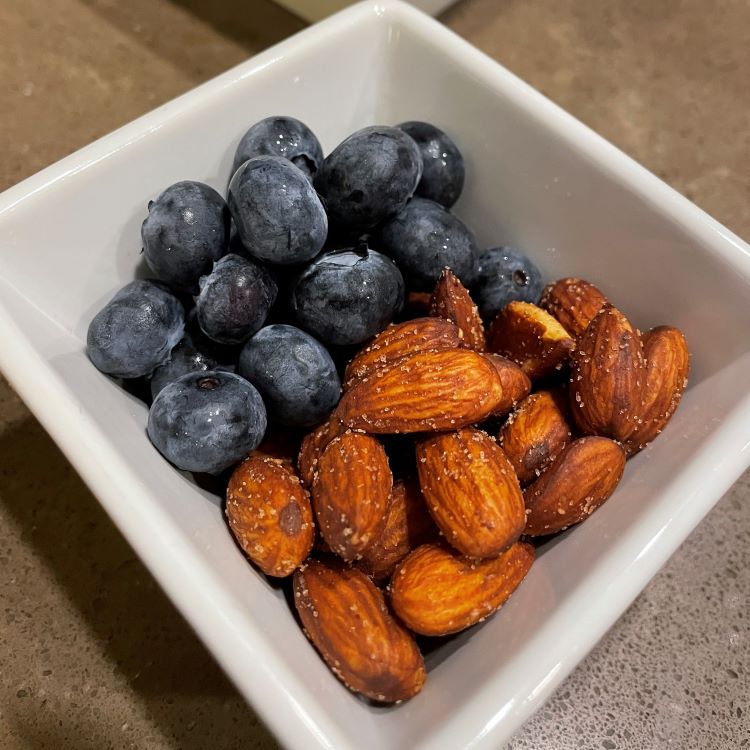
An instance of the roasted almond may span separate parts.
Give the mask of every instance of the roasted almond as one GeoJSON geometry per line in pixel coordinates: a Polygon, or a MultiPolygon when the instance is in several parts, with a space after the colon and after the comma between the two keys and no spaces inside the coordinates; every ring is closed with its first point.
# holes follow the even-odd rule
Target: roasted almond
{"type": "Polygon", "coordinates": [[[483,620],[504,604],[526,575],[534,560],[534,549],[530,544],[516,543],[498,557],[479,561],[466,558],[444,545],[427,544],[420,547],[406,557],[396,569],[389,586],[392,607],[400,619],[414,632],[430,636],[442,636],[460,631],[483,620]]]}
{"type": "Polygon", "coordinates": [[[578,338],[607,301],[605,297],[598,288],[589,282],[578,278],[563,278],[549,285],[543,290],[539,305],[557,319],[561,324],[574,338],[578,338]]]}
{"type": "Polygon", "coordinates": [[[345,560],[350,561],[358,558],[379,536],[384,528],[389,499],[392,487],[392,476],[385,451],[377,439],[365,434],[348,431],[330,442],[321,455],[313,483],[312,494],[313,506],[321,535],[330,548],[345,560]]]}
{"type": "Polygon", "coordinates": [[[350,388],[352,384],[407,357],[422,351],[439,351],[455,349],[463,345],[462,333],[453,322],[433,317],[424,317],[390,326],[376,336],[370,344],[355,355],[346,368],[344,379],[344,389],[350,388]]]}
{"type": "Polygon", "coordinates": [[[623,449],[616,442],[604,437],[589,436],[575,440],[564,450],[541,477],[525,490],[524,496],[527,512],[527,521],[524,533],[530,536],[542,536],[560,531],[585,519],[610,497],[621,479],[626,459],[623,449]]]}
{"type": "Polygon", "coordinates": [[[426,437],[417,443],[417,463],[421,489],[430,513],[448,542],[462,554],[476,558],[495,557],[517,540],[525,527],[525,510],[522,493],[512,465],[494,439],[482,431],[474,428],[467,428],[451,433],[442,433],[426,437]]]}
{"type": "Polygon", "coordinates": [[[431,297],[429,314],[434,317],[446,319],[453,322],[463,334],[463,341],[467,347],[479,351],[484,351],[486,347],[486,339],[483,323],[477,307],[467,290],[449,268],[443,270],[431,297]]]}
{"type": "Polygon", "coordinates": [[[502,416],[512,409],[522,400],[528,396],[531,390],[531,380],[518,365],[505,357],[497,354],[488,353],[484,355],[492,364],[495,369],[500,380],[503,392],[503,397],[493,413],[496,416],[502,416]]]}
{"type": "Polygon", "coordinates": [[[356,567],[370,576],[377,584],[389,578],[397,564],[412,550],[426,542],[436,540],[438,536],[438,530],[429,514],[418,483],[412,480],[398,480],[394,482],[384,528],[378,539],[363,552],[362,558],[355,563],[356,567]]]}
{"type": "Polygon", "coordinates": [[[249,457],[236,468],[230,478],[227,490],[226,514],[231,531],[243,551],[267,575],[279,577],[290,575],[309,555],[314,541],[315,531],[309,495],[298,479],[283,461],[266,457],[249,457]]]}
{"type": "Polygon", "coordinates": [[[495,412],[504,399],[502,385],[494,365],[481,354],[467,349],[421,352],[408,357],[355,383],[343,396],[334,415],[349,427],[371,433],[407,433],[456,429],[480,421],[495,412]]]}
{"type": "Polygon", "coordinates": [[[660,433],[671,418],[678,406],[687,383],[690,366],[688,347],[684,335],[674,327],[662,326],[653,329],[642,336],[642,340],[646,362],[646,383],[643,393],[643,402],[640,414],[640,420],[634,432],[625,443],[628,454],[632,455],[642,449],[660,433]]]}
{"type": "Polygon", "coordinates": [[[306,633],[332,671],[349,689],[377,701],[390,703],[408,699],[420,692],[426,678],[426,672],[422,656],[413,637],[389,612],[382,593],[364,573],[339,563],[312,561],[294,575],[294,601],[306,633]]]}
{"type": "Polygon", "coordinates": [[[561,392],[540,391],[530,395],[521,402],[502,428],[499,435],[499,442],[513,467],[520,482],[523,485],[535,480],[566,446],[571,437],[571,430],[567,420],[565,398],[561,392]]]}
{"type": "Polygon", "coordinates": [[[579,429],[585,434],[606,436],[622,442],[628,439],[638,426],[646,381],[646,363],[639,334],[624,315],[616,308],[608,304],[596,315],[578,341],[578,347],[571,360],[570,397],[572,415],[579,429]]]}
{"type": "Polygon", "coordinates": [[[295,432],[285,428],[269,428],[259,446],[250,453],[250,457],[279,459],[282,463],[296,475],[295,459],[300,449],[300,442],[298,436],[295,432]]]}
{"type": "Polygon", "coordinates": [[[428,316],[429,312],[431,296],[431,292],[421,292],[412,290],[407,292],[404,308],[401,317],[405,320],[428,316]]]}
{"type": "Polygon", "coordinates": [[[300,476],[303,482],[308,488],[312,487],[314,476],[316,472],[320,456],[331,440],[345,432],[347,428],[342,425],[338,420],[332,416],[325,422],[321,424],[303,438],[297,460],[297,464],[300,476]]]}
{"type": "Polygon", "coordinates": [[[512,301],[493,319],[488,332],[488,347],[490,351],[503,355],[519,365],[524,372],[533,380],[553,373],[566,363],[575,347],[575,342],[570,335],[551,314],[531,303],[519,301],[512,301]]]}

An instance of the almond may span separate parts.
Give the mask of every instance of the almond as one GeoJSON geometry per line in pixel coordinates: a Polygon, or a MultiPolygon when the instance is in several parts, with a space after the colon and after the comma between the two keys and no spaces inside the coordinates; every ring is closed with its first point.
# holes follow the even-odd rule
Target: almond
{"type": "Polygon", "coordinates": [[[544,310],[528,302],[513,301],[500,311],[489,327],[488,336],[488,346],[489,350],[507,357],[519,365],[532,380],[551,374],[560,369],[566,363],[575,347],[575,341],[554,317],[544,310]]]}
{"type": "Polygon", "coordinates": [[[395,702],[411,698],[421,690],[426,678],[424,661],[413,637],[388,611],[383,594],[364,573],[341,564],[312,561],[294,575],[294,602],[306,633],[334,674],[351,690],[381,702],[395,702]]]}
{"type": "Polygon", "coordinates": [[[333,439],[322,453],[312,487],[313,506],[322,537],[331,549],[347,561],[356,559],[376,540],[383,530],[392,486],[392,476],[385,451],[377,439],[364,434],[349,431],[333,439]]]}
{"type": "Polygon", "coordinates": [[[684,336],[677,328],[662,326],[653,329],[642,336],[642,340],[646,362],[646,383],[643,393],[643,403],[640,415],[641,421],[634,432],[626,442],[626,449],[631,456],[642,449],[660,433],[671,418],[678,406],[687,383],[690,366],[688,346],[684,336]]]}
{"type": "Polygon", "coordinates": [[[313,545],[315,531],[309,495],[300,482],[283,461],[266,457],[251,457],[240,463],[231,476],[227,490],[226,514],[231,531],[243,551],[267,575],[279,577],[290,575],[307,557],[313,545]]]}
{"type": "Polygon", "coordinates": [[[504,604],[526,575],[534,560],[534,549],[530,544],[516,543],[498,557],[480,561],[468,559],[444,545],[427,544],[420,547],[404,559],[397,568],[389,586],[392,607],[400,619],[413,631],[427,636],[439,636],[458,632],[483,620],[504,604]]]}
{"type": "Polygon", "coordinates": [[[513,468],[503,451],[489,435],[475,428],[466,428],[457,432],[432,435],[421,440],[417,446],[417,464],[421,488],[429,511],[448,542],[463,554],[475,558],[495,557],[518,539],[525,526],[525,509],[521,490],[513,468]]]}
{"type": "Polygon", "coordinates": [[[303,482],[308,488],[312,487],[314,476],[316,472],[320,456],[331,440],[345,432],[346,428],[335,417],[331,417],[326,421],[317,427],[303,438],[297,460],[298,467],[300,476],[303,482]]]}
{"type": "Polygon", "coordinates": [[[296,475],[295,459],[300,448],[298,435],[293,431],[283,428],[274,429],[269,428],[259,446],[250,453],[250,457],[271,458],[281,460],[289,470],[296,475]]]}
{"type": "Polygon", "coordinates": [[[401,317],[406,320],[415,318],[428,316],[429,312],[431,297],[431,292],[407,291],[403,313],[401,317]]]}
{"type": "Polygon", "coordinates": [[[582,433],[605,436],[623,442],[631,436],[638,426],[646,379],[646,363],[639,334],[624,315],[616,308],[608,304],[596,315],[578,341],[578,348],[571,360],[570,400],[573,417],[582,433]]]}
{"type": "Polygon", "coordinates": [[[442,273],[432,294],[429,314],[434,317],[446,319],[453,322],[463,334],[463,341],[467,347],[479,351],[484,351],[486,347],[486,339],[482,320],[477,307],[467,290],[449,268],[445,268],[442,273]]]}
{"type": "Polygon", "coordinates": [[[437,539],[438,531],[428,511],[418,483],[412,480],[398,480],[394,482],[384,528],[377,540],[364,551],[362,558],[355,563],[357,567],[371,577],[377,583],[384,581],[390,577],[396,565],[411,551],[422,544],[437,539]]]}
{"type": "Polygon", "coordinates": [[[528,396],[509,417],[499,434],[499,442],[512,465],[522,486],[536,479],[564,448],[570,440],[571,432],[566,416],[565,398],[561,392],[541,391],[528,396]]]}
{"type": "Polygon", "coordinates": [[[590,322],[607,302],[605,297],[598,288],[589,282],[578,278],[563,278],[549,285],[543,290],[539,305],[548,312],[553,315],[572,336],[576,338],[580,337],[590,322]]]}
{"type": "Polygon", "coordinates": [[[499,376],[503,392],[503,398],[496,408],[494,414],[496,416],[502,416],[515,407],[520,401],[528,396],[531,390],[531,381],[519,366],[510,360],[500,355],[491,353],[484,355],[492,364],[499,376]]]}
{"type": "Polygon", "coordinates": [[[564,450],[541,477],[524,491],[524,495],[527,511],[526,535],[537,536],[551,534],[562,530],[585,519],[610,497],[622,477],[626,456],[621,446],[608,438],[591,436],[577,439],[564,450]]]}
{"type": "Polygon", "coordinates": [[[462,333],[453,322],[433,317],[424,317],[390,326],[380,333],[370,344],[355,355],[346,368],[344,379],[344,389],[350,388],[353,383],[366,378],[377,370],[382,370],[406,357],[422,351],[438,351],[455,349],[463,345],[462,333]]]}
{"type": "Polygon", "coordinates": [[[344,394],[334,415],[349,427],[371,433],[387,433],[436,431],[459,428],[480,421],[496,411],[504,398],[501,382],[493,364],[480,354],[469,349],[455,349],[447,351],[428,351],[409,356],[355,384],[344,394]]]}

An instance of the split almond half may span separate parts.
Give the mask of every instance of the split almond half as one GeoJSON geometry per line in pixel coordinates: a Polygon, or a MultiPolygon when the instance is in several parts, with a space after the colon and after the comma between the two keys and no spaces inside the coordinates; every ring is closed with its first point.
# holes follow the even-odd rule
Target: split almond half
{"type": "Polygon", "coordinates": [[[281,577],[289,575],[306,559],[312,548],[315,532],[309,495],[298,479],[283,461],[266,457],[250,457],[237,467],[229,480],[225,513],[231,530],[240,547],[261,570],[270,576],[281,577]]]}
{"type": "Polygon", "coordinates": [[[312,487],[320,456],[323,451],[332,440],[345,432],[346,428],[335,417],[330,417],[327,421],[321,424],[303,438],[297,460],[297,464],[301,479],[308,488],[312,487]]]}
{"type": "Polygon", "coordinates": [[[625,464],[626,456],[620,445],[608,438],[589,436],[574,441],[564,450],[541,477],[524,491],[524,496],[527,512],[527,521],[524,533],[530,536],[541,536],[558,532],[585,519],[610,497],[621,479],[625,464]]]}
{"type": "Polygon", "coordinates": [[[518,364],[521,368],[532,380],[552,374],[566,363],[575,347],[575,343],[572,337],[554,317],[536,305],[527,302],[513,301],[500,311],[489,327],[488,336],[488,347],[490,351],[503,355],[518,364]]]}
{"type": "Polygon", "coordinates": [[[519,484],[511,463],[494,440],[482,430],[467,428],[454,433],[442,433],[424,438],[417,444],[417,464],[421,488],[430,513],[448,542],[462,554],[475,558],[485,558],[497,556],[519,538],[525,526],[525,507],[519,484]]]}
{"type": "Polygon", "coordinates": [[[468,559],[446,546],[430,544],[421,546],[404,559],[395,571],[389,588],[392,607],[400,619],[414,632],[429,636],[440,636],[458,632],[481,621],[493,613],[504,604],[526,575],[534,560],[534,549],[530,544],[516,543],[498,557],[480,561],[468,559]]]}
{"type": "Polygon", "coordinates": [[[486,339],[483,323],[477,307],[473,301],[468,291],[450,269],[446,267],[443,271],[431,296],[429,314],[434,317],[442,318],[453,322],[462,333],[465,346],[478,351],[484,351],[486,347],[486,339]]]}
{"type": "Polygon", "coordinates": [[[349,689],[377,701],[390,703],[408,699],[421,690],[426,678],[426,672],[422,656],[413,637],[389,612],[382,593],[364,573],[339,563],[312,561],[294,575],[294,602],[306,633],[332,671],[349,689]]]}

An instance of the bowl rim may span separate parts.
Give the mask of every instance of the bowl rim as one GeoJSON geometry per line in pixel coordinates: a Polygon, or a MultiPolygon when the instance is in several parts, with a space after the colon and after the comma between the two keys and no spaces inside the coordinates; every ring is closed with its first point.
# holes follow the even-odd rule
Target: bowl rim
{"type": "MultiPolygon", "coordinates": [[[[108,441],[105,432],[75,406],[62,377],[49,368],[0,301],[0,339],[8,344],[0,354],[0,366],[11,384],[64,453],[168,595],[277,738],[287,747],[356,748],[356,743],[338,727],[332,717],[314,709],[309,698],[311,692],[271,649],[261,649],[267,638],[218,586],[218,574],[195,562],[194,554],[152,500],[148,488],[108,441]],[[231,646],[239,637],[258,666],[252,673],[242,671],[231,646]],[[189,567],[194,584],[185,588],[183,572],[189,567]],[[247,623],[249,633],[239,633],[235,622],[247,623]]],[[[0,194],[0,218],[25,199],[102,160],[190,110],[195,104],[268,66],[292,50],[296,53],[355,26],[369,26],[379,34],[383,24],[395,23],[440,44],[464,68],[502,91],[518,106],[544,120],[548,129],[627,184],[657,211],[684,226],[737,273],[750,280],[750,246],[628,156],[490,58],[427,15],[400,0],[366,0],[302,31],[99,139],[0,194]]],[[[592,585],[600,587],[603,605],[588,614],[586,639],[569,634],[557,639],[562,655],[551,659],[543,679],[521,678],[515,704],[498,707],[492,700],[494,678],[486,680],[469,706],[442,720],[439,737],[432,733],[421,738],[414,748],[490,747],[519,727],[546,699],[611,626],[684,539],[750,463],[750,394],[746,396],[701,448],[693,463],[711,463],[711,475],[700,477],[689,466],[677,476],[668,491],[685,495],[679,516],[661,518],[652,511],[639,518],[611,562],[621,567],[614,579],[606,570],[594,571],[532,639],[528,648],[544,648],[557,620],[576,616],[592,585]],[[479,734],[470,728],[482,724],[479,734]]]]}

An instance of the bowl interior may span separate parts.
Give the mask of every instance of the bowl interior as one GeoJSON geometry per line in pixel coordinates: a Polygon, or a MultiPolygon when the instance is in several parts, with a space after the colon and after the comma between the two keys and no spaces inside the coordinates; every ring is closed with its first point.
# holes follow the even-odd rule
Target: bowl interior
{"type": "Polygon", "coordinates": [[[721,471],[717,452],[744,397],[750,371],[750,261],[746,246],[520,82],[432,22],[397,4],[358,7],[286,42],[80,152],[0,198],[0,298],[5,311],[79,412],[81,422],[123,460],[110,474],[119,496],[101,500],[239,685],[287,742],[292,736],[257,691],[265,683],[269,701],[283,701],[290,726],[308,726],[309,746],[373,748],[459,747],[473,738],[496,745],[591,647],[680,540],[669,543],[659,557],[648,551],[676,518],[698,520],[720,493],[695,510],[707,485],[696,477],[721,471]],[[404,706],[378,709],[354,698],[333,678],[303,636],[280,589],[268,583],[245,562],[226,530],[219,499],[164,463],[145,437],[146,406],[99,373],[89,363],[82,348],[89,319],[118,287],[143,271],[139,230],[149,200],[177,179],[200,179],[224,193],[236,144],[248,124],[275,113],[289,113],[309,123],[328,152],[343,136],[364,125],[425,118],[452,135],[467,158],[467,185],[455,210],[475,231],[481,246],[512,244],[531,254],[548,279],[577,274],[593,281],[643,329],[666,322],[683,328],[694,356],[691,383],[678,414],[657,442],[628,464],[624,480],[611,501],[583,525],[546,546],[524,584],[494,619],[428,652],[430,675],[425,692],[404,706]],[[217,630],[212,631],[201,612],[209,612],[217,630]]]}

